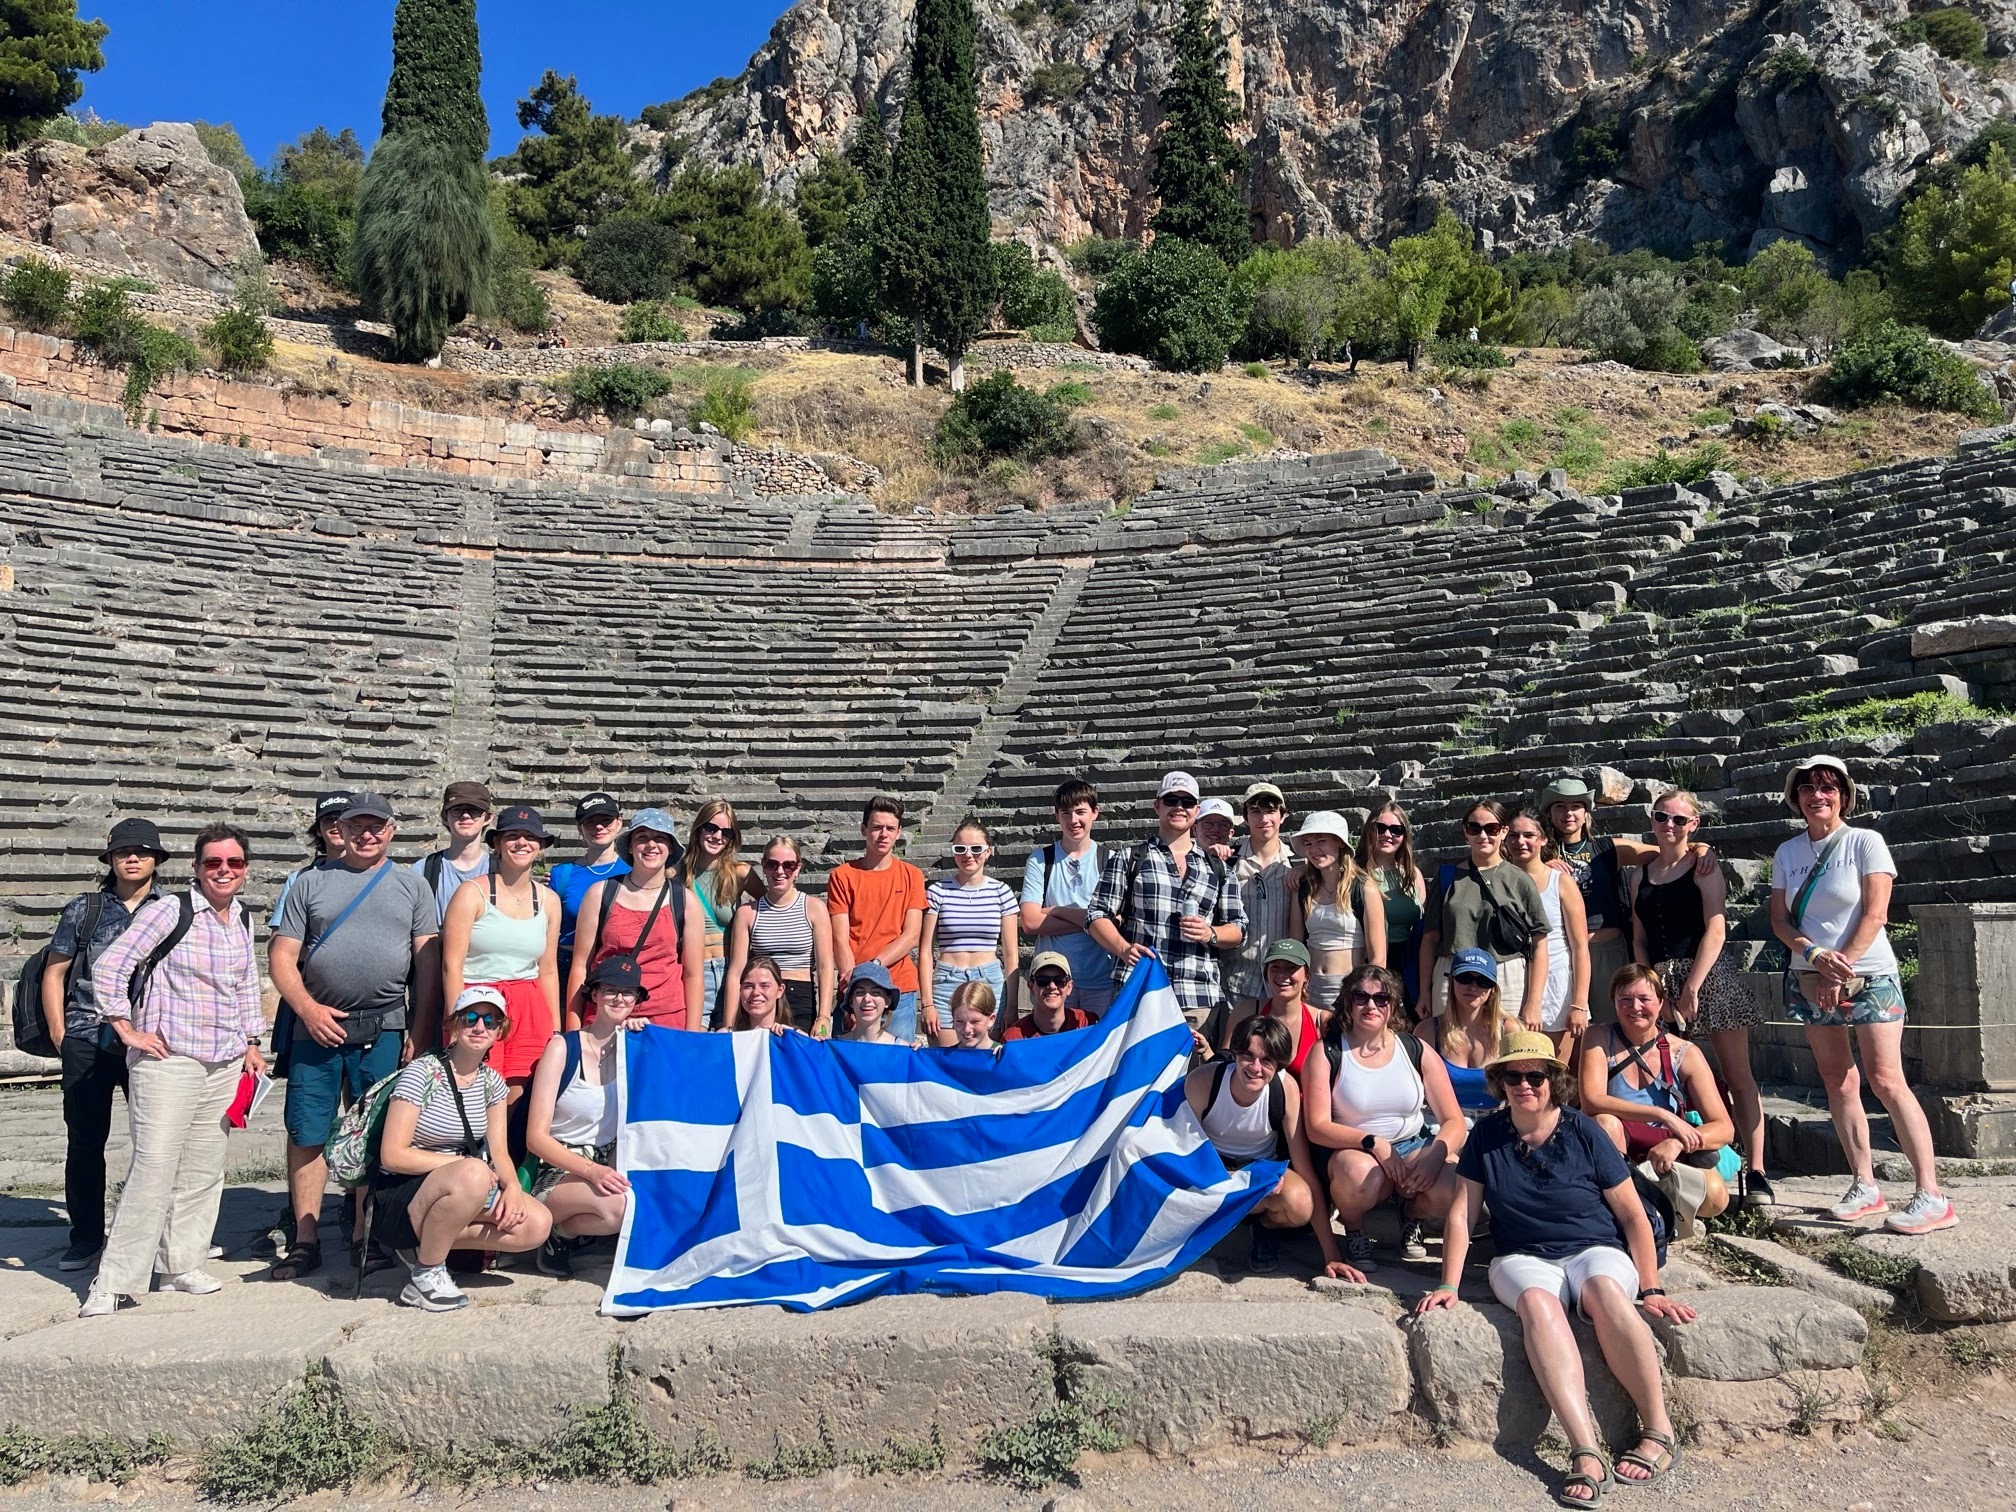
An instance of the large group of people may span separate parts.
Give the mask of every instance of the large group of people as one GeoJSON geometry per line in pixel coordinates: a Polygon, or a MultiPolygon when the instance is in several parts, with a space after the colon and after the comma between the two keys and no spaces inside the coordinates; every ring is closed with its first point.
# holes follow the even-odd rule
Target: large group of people
{"type": "MultiPolygon", "coordinates": [[[[101,884],[62,909],[41,983],[44,1016],[62,1057],[71,1271],[96,1268],[83,1314],[115,1312],[149,1288],[216,1291],[204,1269],[223,1181],[225,1134],[244,1073],[284,1075],[289,1205],[270,1275],[284,1281],[319,1269],[327,1148],[343,1110],[392,1080],[370,1196],[377,1246],[410,1273],[401,1300],[433,1311],[463,1306],[450,1254],[531,1252],[546,1272],[567,1275],[576,1244],[620,1229],[629,1191],[616,1159],[615,1053],[626,1028],[797,1033],[964,1053],[1088,1027],[1143,958],[1160,961],[1194,1041],[1188,1105],[1229,1167],[1280,1158],[1289,1168],[1249,1220],[1253,1266],[1274,1269],[1284,1231],[1310,1229],[1328,1272],[1357,1280],[1378,1267],[1366,1220],[1383,1205],[1399,1208],[1402,1261],[1427,1262],[1430,1226],[1443,1227],[1441,1305],[1451,1302],[1480,1207],[1492,1211],[1492,1289],[1521,1315],[1542,1384],[1575,1438],[1578,1501],[1609,1477],[1653,1479],[1672,1461],[1671,1424],[1647,1397],[1644,1441],[1613,1468],[1592,1455],[1563,1304],[1580,1306],[1632,1395],[1658,1391],[1630,1304],[1682,1317],[1659,1293],[1651,1246],[1736,1202],[1773,1200],[1748,1035],[1764,1010],[1731,961],[1720,858],[1700,840],[1703,806],[1685,791],[1657,797],[1649,842],[1595,835],[1593,794],[1574,778],[1548,782],[1528,807],[1481,800],[1461,816],[1464,854],[1424,869],[1405,808],[1387,802],[1353,831],[1344,813],[1319,810],[1292,827],[1281,788],[1254,782],[1233,807],[1174,770],[1158,784],[1151,832],[1116,845],[1098,838],[1099,793],[1079,779],[1055,792],[1056,837],[1028,855],[1018,891],[992,875],[993,837],[976,818],[954,832],[949,873],[933,879],[901,855],[903,803],[875,796],[860,816],[861,851],[811,889],[799,841],[780,834],[750,853],[731,802],[709,800],[682,834],[671,813],[590,792],[574,806],[579,855],[548,867],[554,837],[534,807],[496,804],[480,781],[448,785],[439,848],[401,865],[393,807],[374,793],[322,795],[307,830],[313,857],[288,877],[266,923],[267,964],[280,1006],[268,1036],[245,887],[250,842],[228,823],[200,831],[187,890],[161,877],[170,857],[144,818],[113,826],[101,884]],[[106,1232],[104,1145],[121,1088],[133,1126],[133,1162],[106,1232]]],[[[1872,1170],[1861,1077],[1889,1111],[1918,1189],[1887,1227],[1919,1235],[1958,1221],[1938,1183],[1928,1127],[1901,1071],[1904,1002],[1885,928],[1895,867],[1879,832],[1849,824],[1858,791],[1843,761],[1816,755],[1787,772],[1783,799],[1801,828],[1774,856],[1769,923],[1790,956],[1782,1003],[1806,1031],[1854,1177],[1833,1215],[1847,1222],[1886,1212],[1872,1170]]]]}

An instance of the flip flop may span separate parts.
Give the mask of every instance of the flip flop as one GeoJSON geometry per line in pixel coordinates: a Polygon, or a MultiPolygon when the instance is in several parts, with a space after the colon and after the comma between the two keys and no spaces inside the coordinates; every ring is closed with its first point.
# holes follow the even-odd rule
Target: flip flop
{"type": "Polygon", "coordinates": [[[1569,1471],[1555,1491],[1554,1498],[1559,1505],[1570,1508],[1589,1508],[1599,1506],[1607,1489],[1614,1481],[1611,1463],[1600,1449],[1587,1446],[1571,1447],[1569,1454],[1569,1471]],[[1575,1461],[1582,1457],[1592,1458],[1604,1467],[1601,1478],[1573,1469],[1575,1461]],[[1586,1498],[1570,1496],[1568,1491],[1579,1487],[1587,1487],[1591,1494],[1586,1498]]]}
{"type": "Polygon", "coordinates": [[[1645,1430],[1639,1436],[1641,1442],[1650,1441],[1660,1446],[1663,1452],[1655,1459],[1648,1459],[1635,1449],[1617,1457],[1617,1465],[1633,1465],[1648,1472],[1644,1479],[1616,1477],[1618,1484],[1629,1486],[1649,1486],[1656,1483],[1677,1466],[1681,1449],[1675,1438],[1645,1430]]]}
{"type": "Polygon", "coordinates": [[[274,1262],[268,1273],[268,1280],[281,1281],[297,1280],[319,1271],[322,1263],[322,1252],[318,1241],[295,1243],[274,1262]]]}

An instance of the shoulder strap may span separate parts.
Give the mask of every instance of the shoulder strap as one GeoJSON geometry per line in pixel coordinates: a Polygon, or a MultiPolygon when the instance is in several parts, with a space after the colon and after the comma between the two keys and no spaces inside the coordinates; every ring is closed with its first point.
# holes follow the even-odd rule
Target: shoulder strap
{"type": "Polygon", "coordinates": [[[1423,1060],[1423,1047],[1419,1037],[1411,1032],[1397,1035],[1418,1079],[1421,1075],[1423,1060]]]}
{"type": "Polygon", "coordinates": [[[137,1012],[155,972],[185,937],[193,924],[194,910],[191,895],[187,891],[176,893],[177,919],[168,934],[152,948],[144,959],[135,969],[129,981],[129,1004],[137,1012]]]}
{"type": "MultiPolygon", "coordinates": [[[[486,873],[488,888],[488,899],[489,907],[494,910],[497,908],[497,880],[495,871],[486,873]]],[[[536,885],[534,895],[535,909],[536,913],[536,885]]]]}
{"type": "Polygon", "coordinates": [[[1832,855],[1848,834],[1848,828],[1845,824],[1828,842],[1824,848],[1816,847],[1812,869],[1791,905],[1789,912],[1790,919],[1795,929],[1802,927],[1802,916],[1832,855]]]}
{"type": "Polygon", "coordinates": [[[1268,1095],[1269,1099],[1268,1110],[1269,1124],[1275,1136],[1274,1159],[1285,1160],[1289,1157],[1288,1141],[1285,1129],[1286,1101],[1285,1079],[1283,1074],[1278,1073],[1270,1083],[1268,1095]]]}
{"type": "Polygon", "coordinates": [[[580,1031],[568,1031],[561,1035],[564,1053],[562,1074],[556,1092],[556,1097],[564,1092],[571,1084],[578,1072],[582,1056],[580,1031]]]}
{"type": "Polygon", "coordinates": [[[1223,1084],[1234,1063],[1222,1060],[1213,1064],[1213,1072],[1206,1107],[1207,1113],[1214,1107],[1222,1091],[1223,1084]]]}
{"type": "Polygon", "coordinates": [[[300,959],[303,965],[337,933],[389,872],[394,869],[395,863],[388,860],[381,863],[370,879],[354,898],[339,913],[336,918],[311,941],[304,946],[300,959]]]}
{"type": "Polygon", "coordinates": [[[1043,896],[1042,901],[1047,904],[1048,889],[1052,872],[1059,855],[1059,846],[1053,841],[1043,847],[1041,853],[1043,859],[1042,882],[1043,896]]]}
{"type": "Polygon", "coordinates": [[[429,890],[438,896],[439,884],[445,863],[445,852],[436,851],[429,854],[423,861],[423,871],[429,890]]]}
{"type": "Polygon", "coordinates": [[[73,960],[72,972],[65,985],[66,1007],[78,981],[80,972],[88,973],[89,957],[97,928],[102,916],[106,895],[102,888],[87,896],[77,935],[77,953],[73,960]]]}

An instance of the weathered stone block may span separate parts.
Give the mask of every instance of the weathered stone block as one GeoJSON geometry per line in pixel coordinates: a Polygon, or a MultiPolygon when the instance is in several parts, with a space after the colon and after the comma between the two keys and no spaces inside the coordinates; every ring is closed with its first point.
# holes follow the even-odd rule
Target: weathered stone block
{"type": "Polygon", "coordinates": [[[1670,1386],[1669,1407],[1677,1421],[1691,1426],[1706,1442],[1719,1443],[1742,1437],[1783,1433],[1796,1427],[1809,1431],[1823,1423],[1851,1425],[1861,1419],[1869,1399],[1868,1383],[1861,1368],[1801,1372],[1793,1376],[1750,1381],[1717,1381],[1694,1378],[1676,1379],[1670,1386]]]}
{"type": "Polygon", "coordinates": [[[1664,1345],[1674,1375],[1721,1381],[1755,1381],[1781,1375],[1789,1371],[1845,1369],[1859,1364],[1867,1337],[1867,1321],[1855,1309],[1814,1294],[1776,1287],[1733,1287],[1688,1296],[1687,1302],[1698,1311],[1695,1321],[1683,1324],[1655,1317],[1648,1321],[1664,1345]]]}
{"type": "MultiPolygon", "coordinates": [[[[1433,1423],[1455,1437],[1513,1447],[1530,1447],[1543,1433],[1552,1415],[1526,1357],[1522,1329],[1515,1314],[1495,1302],[1457,1307],[1416,1316],[1407,1323],[1409,1353],[1415,1380],[1433,1423]]],[[[1571,1318],[1580,1348],[1592,1412],[1607,1441],[1618,1442],[1636,1426],[1635,1408],[1604,1362],[1592,1329],[1578,1318],[1571,1318]]]]}
{"type": "Polygon", "coordinates": [[[1944,1322],[1984,1322],[2016,1320],[2016,1211],[1967,1204],[1964,1191],[1959,1204],[1964,1219],[1959,1227],[1916,1237],[1871,1232],[1855,1242],[1887,1258],[1917,1261],[1916,1291],[1920,1308],[1927,1317],[1944,1322]]]}

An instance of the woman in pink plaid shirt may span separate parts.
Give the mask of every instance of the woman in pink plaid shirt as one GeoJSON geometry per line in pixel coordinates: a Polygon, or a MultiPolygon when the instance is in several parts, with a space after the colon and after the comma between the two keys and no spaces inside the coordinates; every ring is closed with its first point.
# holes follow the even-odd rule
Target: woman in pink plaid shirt
{"type": "Polygon", "coordinates": [[[214,823],[195,838],[195,887],[149,903],[93,967],[93,983],[102,1015],[127,1049],[133,1156],[100,1266],[79,1316],[109,1315],[145,1293],[157,1251],[166,1257],[155,1282],[160,1290],[209,1295],[223,1285],[201,1269],[215,1227],[225,1176],[226,1114],[242,1073],[265,1070],[258,1043],[265,1029],[249,914],[237,899],[247,877],[249,846],[242,830],[214,823]]]}

